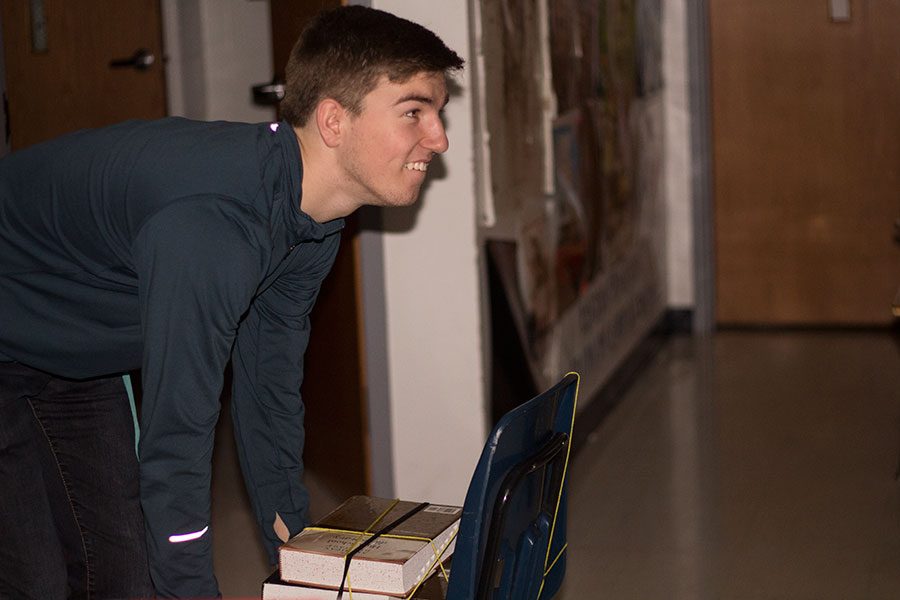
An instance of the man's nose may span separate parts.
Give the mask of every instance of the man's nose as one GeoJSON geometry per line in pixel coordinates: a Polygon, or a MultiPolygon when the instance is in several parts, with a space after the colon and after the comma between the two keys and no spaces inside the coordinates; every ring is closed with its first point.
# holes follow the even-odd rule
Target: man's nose
{"type": "Polygon", "coordinates": [[[435,153],[442,153],[446,152],[449,146],[449,142],[443,122],[440,118],[437,118],[431,127],[423,143],[425,147],[435,153]]]}

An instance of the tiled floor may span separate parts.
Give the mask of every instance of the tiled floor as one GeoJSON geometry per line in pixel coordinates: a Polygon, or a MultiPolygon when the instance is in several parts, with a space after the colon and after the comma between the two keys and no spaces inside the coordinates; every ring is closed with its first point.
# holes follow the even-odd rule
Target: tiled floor
{"type": "MultiPolygon", "coordinates": [[[[864,332],[723,333],[708,339],[673,338],[649,364],[615,410],[579,452],[571,470],[569,560],[562,600],[605,599],[900,599],[900,484],[895,477],[900,457],[900,345],[887,334],[864,332]]],[[[217,574],[225,597],[254,597],[267,570],[243,496],[228,444],[220,444],[214,488],[217,574]]],[[[337,501],[317,494],[316,505],[330,507],[337,501]]]]}

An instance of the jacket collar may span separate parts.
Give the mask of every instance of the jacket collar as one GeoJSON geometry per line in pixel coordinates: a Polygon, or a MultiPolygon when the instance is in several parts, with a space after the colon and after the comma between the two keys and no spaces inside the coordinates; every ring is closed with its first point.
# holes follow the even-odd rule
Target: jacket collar
{"type": "Polygon", "coordinates": [[[300,236],[300,240],[314,240],[319,241],[343,229],[345,222],[343,218],[334,219],[321,224],[300,209],[300,200],[302,193],[303,168],[299,144],[294,130],[286,120],[266,125],[274,135],[282,156],[282,161],[286,168],[287,176],[283,178],[284,182],[282,209],[288,228],[300,236]]]}

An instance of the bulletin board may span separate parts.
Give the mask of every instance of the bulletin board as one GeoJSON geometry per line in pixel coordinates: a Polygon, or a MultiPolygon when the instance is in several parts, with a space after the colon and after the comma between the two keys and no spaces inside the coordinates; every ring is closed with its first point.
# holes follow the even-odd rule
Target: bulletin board
{"type": "Polygon", "coordinates": [[[566,371],[576,369],[582,373],[586,397],[601,386],[664,311],[661,265],[663,131],[660,0],[481,0],[479,63],[483,71],[487,189],[483,195],[482,226],[488,256],[502,285],[517,334],[536,386],[545,387],[566,371]]]}

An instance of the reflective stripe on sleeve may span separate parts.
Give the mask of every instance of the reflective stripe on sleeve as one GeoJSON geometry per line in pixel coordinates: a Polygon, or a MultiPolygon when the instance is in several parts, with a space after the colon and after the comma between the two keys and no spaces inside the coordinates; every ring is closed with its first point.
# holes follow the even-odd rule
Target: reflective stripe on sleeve
{"type": "Polygon", "coordinates": [[[195,532],[182,534],[173,535],[169,536],[168,541],[171,543],[180,543],[195,540],[203,536],[208,530],[209,526],[208,525],[201,530],[195,532]]]}

